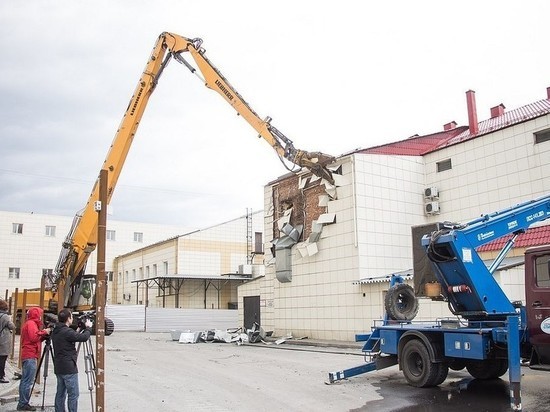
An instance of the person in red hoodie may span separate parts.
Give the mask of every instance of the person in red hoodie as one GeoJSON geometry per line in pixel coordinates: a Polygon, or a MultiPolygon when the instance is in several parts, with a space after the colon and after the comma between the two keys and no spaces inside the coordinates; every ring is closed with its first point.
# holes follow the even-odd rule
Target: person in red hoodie
{"type": "Polygon", "coordinates": [[[36,407],[30,405],[31,390],[34,382],[37,369],[37,362],[41,355],[41,349],[42,341],[46,339],[51,332],[50,328],[43,329],[42,316],[43,318],[43,309],[36,307],[31,307],[27,313],[27,318],[21,330],[20,339],[22,367],[22,375],[19,387],[19,398],[17,410],[30,411],[35,411],[36,407]]]}

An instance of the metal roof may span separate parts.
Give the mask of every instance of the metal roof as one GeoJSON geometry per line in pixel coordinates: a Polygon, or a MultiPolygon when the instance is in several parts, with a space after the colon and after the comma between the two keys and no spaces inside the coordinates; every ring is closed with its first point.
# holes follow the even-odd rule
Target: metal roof
{"type": "Polygon", "coordinates": [[[469,127],[465,126],[462,126],[457,128],[424,136],[415,135],[405,140],[400,141],[380,146],[359,150],[355,153],[372,154],[400,155],[409,156],[419,156],[432,151],[440,146],[450,139],[464,132],[469,127]]]}
{"type": "MultiPolygon", "coordinates": [[[[550,244],[550,224],[545,226],[537,227],[527,229],[526,232],[519,235],[514,244],[514,248],[524,248],[543,245],[550,244]]],[[[477,248],[477,252],[497,251],[502,249],[506,243],[513,235],[511,234],[502,237],[477,248]]]]}
{"type": "Polygon", "coordinates": [[[355,285],[360,284],[368,284],[377,283],[390,282],[392,276],[397,275],[401,276],[405,280],[409,280],[413,278],[413,269],[403,270],[405,271],[396,272],[387,275],[375,276],[363,278],[351,283],[355,285]]]}
{"type": "Polygon", "coordinates": [[[478,132],[474,134],[470,133],[468,126],[460,126],[453,129],[422,136],[415,135],[407,139],[379,146],[363,149],[354,150],[349,153],[397,155],[412,156],[420,156],[456,144],[502,129],[539,117],[550,114],[550,100],[545,99],[505,112],[501,115],[482,121],[478,123],[478,132]]]}
{"type": "Polygon", "coordinates": [[[441,145],[440,148],[452,145],[486,134],[530,120],[550,113],[550,100],[546,99],[538,101],[507,112],[506,112],[499,116],[482,121],[478,123],[478,132],[472,135],[468,129],[441,145]]]}
{"type": "Polygon", "coordinates": [[[192,275],[176,274],[176,275],[154,276],[156,277],[134,280],[129,283],[139,283],[149,281],[156,281],[161,279],[166,280],[174,279],[183,280],[251,280],[251,277],[249,276],[234,274],[228,274],[206,275],[192,275]]]}
{"type": "MultiPolygon", "coordinates": [[[[397,275],[401,276],[405,280],[409,280],[413,279],[414,274],[412,269],[406,270],[387,275],[375,276],[363,278],[351,283],[354,285],[367,284],[382,283],[384,282],[389,283],[393,275],[397,275]]],[[[496,270],[498,271],[505,270],[524,264],[524,256],[518,256],[516,257],[507,257],[501,262],[499,266],[496,270]]],[[[485,265],[489,268],[494,260],[484,260],[485,265]]]]}

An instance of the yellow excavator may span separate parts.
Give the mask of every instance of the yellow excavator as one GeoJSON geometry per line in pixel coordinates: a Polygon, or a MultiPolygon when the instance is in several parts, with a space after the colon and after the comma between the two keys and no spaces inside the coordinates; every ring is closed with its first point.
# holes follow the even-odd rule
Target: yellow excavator
{"type": "MultiPolygon", "coordinates": [[[[199,77],[207,87],[219,93],[256,131],[259,135],[269,143],[289,171],[297,171],[304,168],[333,185],[333,176],[327,166],[336,159],[320,152],[309,152],[296,149],[292,141],[271,124],[271,117],[262,120],[205,55],[205,50],[202,46],[203,41],[199,38],[189,39],[166,31],[159,36],[139,81],[101,169],[107,171],[108,199],[109,203],[129,150],[150,97],[156,87],[160,77],[169,62],[173,58],[199,77]],[[192,57],[199,71],[183,57],[187,53],[192,57]],[[292,163],[291,168],[286,163],[292,163]]],[[[93,315],[95,311],[95,275],[84,274],[89,255],[95,250],[98,236],[98,217],[94,206],[99,197],[99,183],[96,181],[85,208],[76,215],[69,233],[63,243],[62,250],[53,274],[47,275],[46,283],[57,295],[57,308],[68,307],[83,314],[93,315]]],[[[112,321],[106,318],[105,335],[111,334],[115,329],[112,321]]]]}

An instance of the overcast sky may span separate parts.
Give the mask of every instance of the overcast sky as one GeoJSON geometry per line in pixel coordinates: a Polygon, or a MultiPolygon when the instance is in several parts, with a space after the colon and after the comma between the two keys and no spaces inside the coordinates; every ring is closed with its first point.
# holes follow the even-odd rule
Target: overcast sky
{"type": "MultiPolygon", "coordinates": [[[[0,210],[73,216],[86,202],[135,87],[159,33],[167,30],[189,38],[202,37],[207,56],[260,116],[272,116],[272,124],[293,140],[296,148],[335,155],[441,130],[444,123],[467,124],[465,91],[475,89],[479,121],[489,117],[489,108],[503,103],[508,110],[545,98],[550,81],[547,25],[550,14],[550,1],[537,1],[325,1],[231,1],[30,0],[0,1],[0,210]]],[[[247,209],[263,209],[263,185],[287,172],[272,149],[218,94],[208,89],[183,66],[172,60],[150,100],[113,197],[111,219],[205,227],[244,215],[247,209]]]]}

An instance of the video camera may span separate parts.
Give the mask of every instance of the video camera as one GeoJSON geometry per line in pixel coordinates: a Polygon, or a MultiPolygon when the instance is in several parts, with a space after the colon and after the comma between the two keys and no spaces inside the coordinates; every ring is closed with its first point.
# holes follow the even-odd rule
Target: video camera
{"type": "Polygon", "coordinates": [[[77,327],[81,330],[87,329],[86,328],[86,323],[88,320],[93,324],[94,319],[93,318],[90,314],[83,314],[77,318],[77,327]]]}

